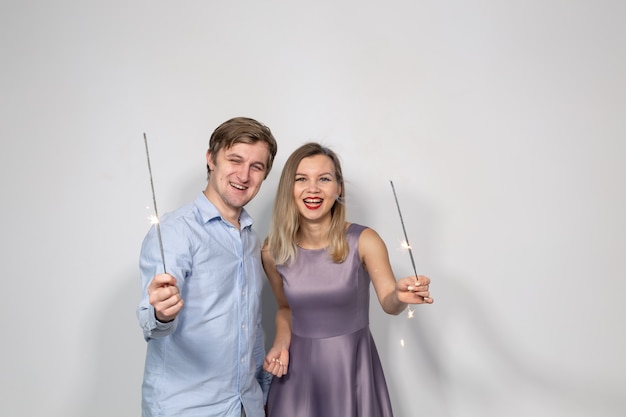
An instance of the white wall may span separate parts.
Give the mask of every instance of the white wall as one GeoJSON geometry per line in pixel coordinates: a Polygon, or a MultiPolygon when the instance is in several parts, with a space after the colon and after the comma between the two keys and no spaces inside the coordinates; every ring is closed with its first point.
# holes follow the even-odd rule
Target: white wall
{"type": "MultiPolygon", "coordinates": [[[[372,328],[383,360],[397,416],[623,416],[626,412],[625,306],[622,295],[626,290],[626,231],[625,50],[625,2],[589,0],[497,1],[318,1],[301,5],[287,1],[49,1],[3,2],[0,6],[0,140],[1,229],[3,282],[0,294],[0,415],[7,416],[109,417],[139,415],[144,343],[133,312],[139,299],[138,248],[148,227],[151,199],[142,133],[148,133],[159,210],[162,214],[192,199],[205,184],[204,154],[211,131],[222,121],[238,114],[254,117],[269,125],[281,143],[275,169],[249,209],[257,217],[259,234],[265,234],[279,169],[290,152],[305,141],[318,139],[338,151],[343,158],[351,220],[370,225],[387,241],[397,275],[412,274],[408,253],[399,251],[402,231],[388,180],[394,180],[419,271],[432,277],[435,305],[418,308],[414,319],[384,315],[377,304],[372,304],[372,328]]],[[[271,331],[272,298],[266,294],[267,328],[271,331]]]]}

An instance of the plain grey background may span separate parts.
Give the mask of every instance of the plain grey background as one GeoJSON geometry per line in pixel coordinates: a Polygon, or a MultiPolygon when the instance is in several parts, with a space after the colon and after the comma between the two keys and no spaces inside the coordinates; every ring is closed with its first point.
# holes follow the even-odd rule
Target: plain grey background
{"type": "MultiPolygon", "coordinates": [[[[625,2],[604,0],[320,1],[27,1],[3,1],[0,6],[0,138],[0,181],[3,284],[0,299],[0,415],[5,416],[138,416],[145,345],[134,314],[140,294],[137,260],[152,204],[142,133],[148,134],[159,212],[164,213],[192,200],[205,184],[204,156],[211,131],[225,119],[244,114],[270,125],[280,144],[275,167],[250,209],[261,237],[266,235],[278,175],[288,154],[307,140],[318,140],[338,151],[343,160],[350,220],[372,226],[386,240],[397,277],[412,274],[389,181],[394,180],[419,272],[431,277],[435,305],[418,307],[414,319],[384,315],[373,298],[371,325],[382,359],[397,416],[461,417],[586,416],[620,417],[626,414],[625,258],[626,90],[625,2]]],[[[270,292],[264,295],[266,328],[271,342],[273,302],[270,292]]]]}

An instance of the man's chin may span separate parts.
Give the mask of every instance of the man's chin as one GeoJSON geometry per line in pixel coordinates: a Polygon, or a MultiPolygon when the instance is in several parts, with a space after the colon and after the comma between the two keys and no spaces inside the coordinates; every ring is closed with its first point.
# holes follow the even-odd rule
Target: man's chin
{"type": "Polygon", "coordinates": [[[229,199],[229,205],[233,208],[237,209],[241,209],[242,208],[252,200],[252,197],[246,196],[247,197],[237,196],[239,197],[234,197],[229,199]]]}

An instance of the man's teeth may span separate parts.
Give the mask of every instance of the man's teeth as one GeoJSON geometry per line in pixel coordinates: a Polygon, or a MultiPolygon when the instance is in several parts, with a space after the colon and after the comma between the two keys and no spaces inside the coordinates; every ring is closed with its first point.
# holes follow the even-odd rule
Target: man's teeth
{"type": "Polygon", "coordinates": [[[238,189],[243,190],[247,189],[248,188],[241,185],[233,183],[229,183],[232,184],[230,185],[238,189]]]}

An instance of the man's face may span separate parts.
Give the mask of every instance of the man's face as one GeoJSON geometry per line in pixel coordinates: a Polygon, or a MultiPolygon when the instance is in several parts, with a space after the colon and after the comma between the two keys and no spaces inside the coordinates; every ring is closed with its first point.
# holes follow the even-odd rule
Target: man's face
{"type": "Polygon", "coordinates": [[[207,163],[211,170],[209,181],[206,192],[209,199],[224,216],[233,210],[238,211],[244,206],[257,194],[266,175],[269,156],[269,150],[267,144],[259,141],[253,144],[241,143],[236,143],[232,147],[219,150],[213,163],[211,154],[207,153],[207,163]]]}

